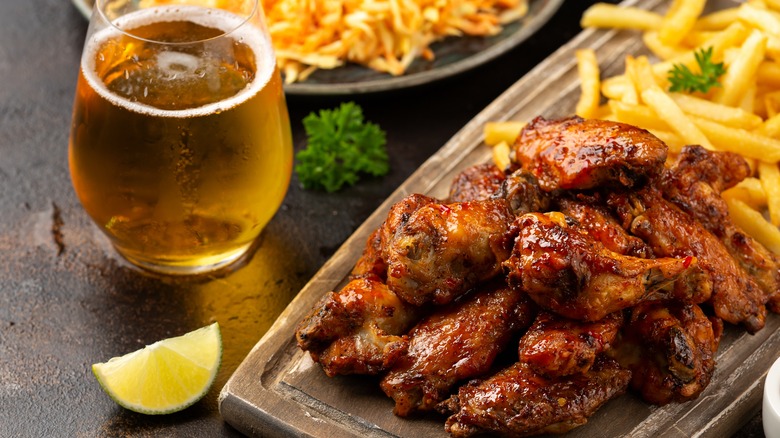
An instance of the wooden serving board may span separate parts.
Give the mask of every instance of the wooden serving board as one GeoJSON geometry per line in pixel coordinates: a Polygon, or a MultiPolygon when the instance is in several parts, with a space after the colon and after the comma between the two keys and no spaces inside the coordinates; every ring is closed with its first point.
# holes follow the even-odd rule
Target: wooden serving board
{"type": "MultiPolygon", "coordinates": [[[[249,436],[376,437],[447,437],[443,427],[444,418],[433,415],[422,418],[404,419],[392,415],[393,402],[381,392],[376,378],[350,377],[328,378],[312,360],[295,346],[294,331],[297,324],[325,292],[339,288],[363,250],[367,237],[383,220],[391,205],[411,193],[422,193],[445,198],[453,177],[464,168],[490,159],[490,151],[482,142],[484,124],[488,121],[518,120],[527,121],[538,115],[553,117],[572,114],[579,94],[575,49],[595,48],[604,76],[622,73],[625,55],[646,53],[636,32],[598,31],[586,30],[526,75],[474,118],[391,195],[354,233],[301,291],[268,332],[256,345],[223,388],[220,397],[220,411],[225,421],[249,436]]],[[[576,437],[629,436],[634,437],[655,437],[730,436],[760,410],[764,376],[780,352],[780,316],[769,315],[765,329],[752,336],[735,327],[727,327],[718,353],[716,372],[707,390],[697,399],[689,403],[654,407],[629,394],[610,402],[597,412],[586,425],[567,434],[576,437]]],[[[662,10],[668,2],[657,0],[631,0],[623,3],[653,10],[662,10]]],[[[735,4],[723,0],[715,7],[735,4]]]]}

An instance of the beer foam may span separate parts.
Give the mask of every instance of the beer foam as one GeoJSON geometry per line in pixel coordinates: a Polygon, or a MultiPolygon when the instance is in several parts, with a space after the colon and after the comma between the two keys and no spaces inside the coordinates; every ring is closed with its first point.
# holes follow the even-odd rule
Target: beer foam
{"type": "MultiPolygon", "coordinates": [[[[174,117],[179,118],[203,116],[228,110],[248,100],[259,92],[270,80],[275,68],[275,58],[269,38],[261,30],[250,24],[244,24],[245,18],[223,10],[183,5],[173,5],[140,10],[126,15],[115,21],[113,25],[101,30],[89,41],[82,57],[81,68],[85,78],[92,88],[108,101],[114,104],[138,113],[160,117],[174,117]],[[96,73],[96,63],[95,59],[97,52],[106,42],[123,34],[122,29],[131,29],[161,21],[186,21],[204,26],[223,30],[226,34],[217,38],[232,38],[250,47],[255,54],[257,71],[253,80],[239,93],[226,99],[199,107],[181,110],[166,110],[126,99],[110,91],[96,73]]],[[[192,63],[191,55],[174,52],[163,53],[163,62],[167,62],[187,65],[192,63]]]]}

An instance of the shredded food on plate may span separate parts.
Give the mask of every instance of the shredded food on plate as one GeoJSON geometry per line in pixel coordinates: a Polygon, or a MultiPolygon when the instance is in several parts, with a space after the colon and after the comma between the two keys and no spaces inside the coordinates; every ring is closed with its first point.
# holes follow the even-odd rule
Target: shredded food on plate
{"type": "Polygon", "coordinates": [[[419,57],[429,60],[435,59],[430,44],[451,36],[491,36],[500,32],[503,25],[524,16],[528,9],[527,0],[262,0],[278,63],[287,83],[304,80],[317,69],[332,69],[351,62],[394,75],[402,75],[413,61],[419,57]]]}

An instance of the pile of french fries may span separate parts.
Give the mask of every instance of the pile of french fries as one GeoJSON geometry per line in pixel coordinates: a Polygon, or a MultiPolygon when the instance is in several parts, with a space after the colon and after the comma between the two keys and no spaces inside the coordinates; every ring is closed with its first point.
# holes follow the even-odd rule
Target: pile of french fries
{"type": "MultiPolygon", "coordinates": [[[[780,0],[754,0],[703,15],[706,0],[672,0],[665,14],[610,4],[595,4],[584,13],[581,22],[583,27],[626,29],[641,32],[642,38],[653,59],[646,56],[626,56],[624,74],[602,79],[595,51],[588,49],[577,50],[576,54],[581,91],[575,112],[582,117],[619,121],[647,129],[669,145],[671,159],[684,145],[697,144],[711,150],[736,152],[746,158],[754,170],[754,175],[723,194],[734,222],[773,252],[780,254],[780,130],[780,0]],[[726,69],[717,86],[704,93],[669,92],[669,73],[675,65],[685,65],[695,73],[700,70],[694,54],[704,49],[712,49],[712,62],[725,64],[726,69]]],[[[498,122],[485,125],[485,142],[493,147],[493,160],[503,169],[509,164],[509,150],[524,122],[498,122]]]]}

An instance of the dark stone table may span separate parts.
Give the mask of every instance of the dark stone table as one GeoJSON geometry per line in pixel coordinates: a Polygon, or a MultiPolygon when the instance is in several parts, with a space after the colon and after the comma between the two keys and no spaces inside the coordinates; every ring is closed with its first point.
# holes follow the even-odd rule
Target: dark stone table
{"type": "MultiPolygon", "coordinates": [[[[295,294],[369,214],[423,162],[484,107],[541,60],[579,32],[578,19],[589,1],[569,1],[537,35],[502,57],[475,70],[435,84],[398,92],[349,97],[363,107],[366,117],[387,131],[392,170],[386,177],[364,180],[354,187],[334,194],[302,190],[294,177],[283,205],[259,239],[255,253],[245,266],[228,276],[193,279],[159,278],[137,272],[118,258],[82,209],[70,185],[67,161],[68,129],[79,60],[87,22],[67,0],[5,0],[0,3],[0,289],[0,437],[111,436],[238,436],[237,432],[222,421],[217,410],[217,395],[226,380],[295,294]],[[214,387],[200,403],[177,414],[155,417],[136,414],[120,408],[102,392],[91,372],[90,365],[126,353],[163,338],[181,334],[215,321],[221,324],[224,341],[223,364],[214,387]]],[[[308,98],[288,96],[296,151],[305,145],[301,119],[314,110],[334,107],[347,98],[308,98]]],[[[743,433],[762,437],[760,420],[752,419],[743,433]]]]}

